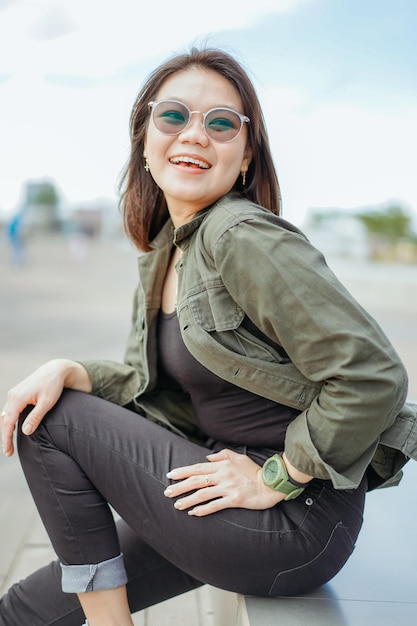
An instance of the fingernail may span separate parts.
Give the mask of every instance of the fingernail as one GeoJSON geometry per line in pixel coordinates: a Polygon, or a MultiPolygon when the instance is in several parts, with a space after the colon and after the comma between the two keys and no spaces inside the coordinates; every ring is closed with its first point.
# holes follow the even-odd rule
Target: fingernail
{"type": "Polygon", "coordinates": [[[168,497],[172,495],[173,491],[171,488],[168,488],[164,491],[164,495],[168,497]]]}
{"type": "Polygon", "coordinates": [[[181,510],[183,507],[183,502],[179,500],[174,503],[174,507],[177,509],[181,510]]]}
{"type": "Polygon", "coordinates": [[[24,424],[22,427],[22,432],[26,435],[31,435],[33,431],[33,430],[30,424],[24,424]]]}
{"type": "Polygon", "coordinates": [[[166,474],[167,479],[168,478],[175,479],[177,475],[177,472],[174,470],[170,471],[166,474]]]}

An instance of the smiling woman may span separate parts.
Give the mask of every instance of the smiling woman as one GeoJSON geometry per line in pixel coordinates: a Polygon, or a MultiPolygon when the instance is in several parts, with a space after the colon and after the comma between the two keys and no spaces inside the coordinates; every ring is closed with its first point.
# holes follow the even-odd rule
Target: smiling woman
{"type": "Polygon", "coordinates": [[[251,158],[251,150],[247,140],[246,128],[242,128],[249,118],[240,112],[243,106],[237,89],[227,80],[214,71],[191,66],[167,78],[156,94],[158,101],[150,103],[152,113],[144,144],[144,154],[154,180],[163,191],[167,207],[176,228],[232,189],[241,173],[246,175],[251,158]],[[177,100],[170,100],[165,97],[174,92],[177,100]]]}
{"type": "Polygon", "coordinates": [[[139,283],[135,293],[131,329],[123,363],[92,360],[80,362],[59,359],[48,362],[10,390],[1,419],[3,451],[11,457],[15,428],[22,467],[59,561],[14,586],[0,601],[0,626],[79,626],[85,614],[90,626],[132,626],[131,613],[206,583],[225,589],[261,597],[304,593],[330,580],[349,558],[361,527],[366,489],[398,481],[398,471],[416,452],[409,429],[416,430],[416,409],[406,405],[407,378],[403,365],[381,329],[335,278],[320,254],[297,228],[279,217],[280,194],[260,105],[249,77],[237,61],[219,49],[192,49],[189,53],[173,57],[156,69],[139,93],[131,115],[131,153],[121,183],[121,202],[127,233],[142,252],[138,259],[139,283]],[[115,525],[110,506],[118,512],[122,520],[115,525]]]}
{"type": "MultiPolygon", "coordinates": [[[[253,84],[237,63],[225,64],[223,53],[201,52],[190,57],[176,57],[156,69],[139,94],[133,109],[130,123],[132,146],[131,157],[122,176],[121,189],[126,228],[129,235],[142,250],[149,250],[149,244],[168,217],[167,191],[159,177],[174,175],[174,168],[170,168],[167,159],[180,168],[179,163],[202,162],[209,183],[214,187],[215,181],[221,179],[222,190],[214,193],[214,199],[227,191],[235,190],[276,214],[280,212],[280,197],[277,179],[260,105],[253,84]],[[237,132],[227,132],[227,141],[214,140],[207,128],[212,118],[212,109],[225,109],[237,132]],[[166,134],[166,122],[161,126],[161,113],[166,113],[166,100],[171,102],[169,116],[173,116],[172,101],[176,103],[175,114],[177,121],[179,113],[188,123],[178,132],[166,134]],[[170,151],[164,154],[158,150],[155,155],[150,153],[151,141],[170,151]],[[225,161],[228,157],[232,158],[237,149],[239,156],[230,170],[225,161]],[[147,174],[150,168],[152,176],[147,174]]],[[[170,182],[178,187],[181,199],[186,202],[184,182],[177,172],[170,182]]],[[[198,181],[199,168],[190,168],[186,181],[195,169],[198,181]]],[[[204,202],[201,198],[199,206],[204,209],[204,202]]],[[[191,185],[187,193],[192,193],[191,185]]]]}

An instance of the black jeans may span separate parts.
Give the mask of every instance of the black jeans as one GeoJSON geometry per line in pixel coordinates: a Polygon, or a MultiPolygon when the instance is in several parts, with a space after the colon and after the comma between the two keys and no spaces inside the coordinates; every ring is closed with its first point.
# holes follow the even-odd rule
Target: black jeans
{"type": "MultiPolygon", "coordinates": [[[[166,474],[171,468],[203,461],[210,449],[192,443],[128,410],[88,394],[67,390],[32,436],[19,435],[19,450],[22,464],[29,486],[55,550],[61,562],[69,564],[101,563],[123,553],[128,579],[128,590],[131,613],[206,583],[239,593],[263,596],[293,595],[309,591],[327,582],[340,570],[352,552],[361,526],[366,486],[365,479],[357,490],[335,490],[328,481],[313,480],[300,497],[264,511],[229,509],[199,519],[174,508],[172,500],[165,497],[163,492],[169,483],[166,474]],[[107,502],[111,504],[123,519],[116,527],[107,502]]],[[[60,566],[55,562],[12,587],[0,601],[0,626],[45,625],[78,626],[84,617],[75,595],[62,593],[60,582],[60,566]]]]}

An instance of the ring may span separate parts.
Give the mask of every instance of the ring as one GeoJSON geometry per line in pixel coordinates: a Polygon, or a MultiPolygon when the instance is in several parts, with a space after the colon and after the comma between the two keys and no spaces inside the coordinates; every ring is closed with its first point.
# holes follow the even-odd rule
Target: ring
{"type": "Polygon", "coordinates": [[[0,416],[1,418],[2,419],[6,418],[7,415],[5,411],[3,411],[0,416]]]}
{"type": "Polygon", "coordinates": [[[206,473],[204,477],[205,481],[205,485],[206,487],[209,486],[210,482],[211,482],[210,479],[206,473]]]}

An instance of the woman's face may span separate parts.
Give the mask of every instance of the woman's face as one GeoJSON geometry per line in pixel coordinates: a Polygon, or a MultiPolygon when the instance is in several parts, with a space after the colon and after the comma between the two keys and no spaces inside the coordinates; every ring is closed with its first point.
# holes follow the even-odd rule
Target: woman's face
{"type": "MultiPolygon", "coordinates": [[[[247,146],[247,131],[245,122],[239,135],[230,142],[222,143],[209,138],[202,124],[202,115],[193,114],[189,125],[177,135],[167,135],[158,130],[150,118],[145,139],[144,156],[148,159],[151,175],[164,193],[170,214],[184,216],[186,221],[199,211],[217,200],[226,193],[230,191],[241,171],[248,169],[252,153],[247,146]]],[[[187,105],[190,110],[204,113],[215,107],[228,107],[242,114],[247,114],[242,109],[242,102],[236,89],[229,81],[216,72],[199,68],[192,68],[174,74],[165,81],[154,98],[155,101],[167,99],[178,101],[187,105]]]]}

